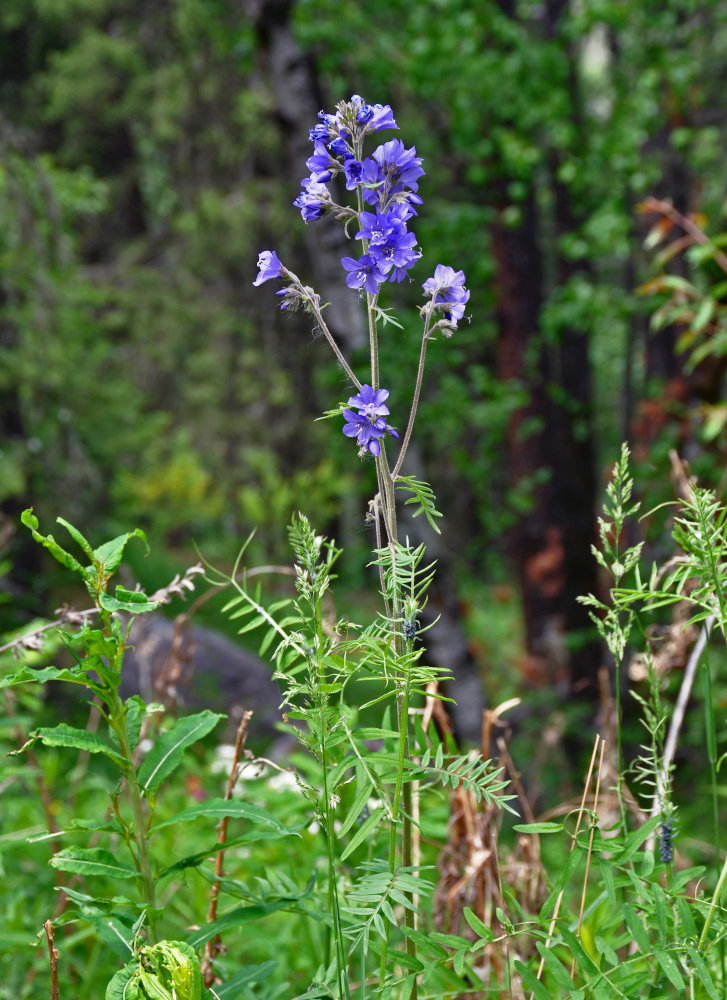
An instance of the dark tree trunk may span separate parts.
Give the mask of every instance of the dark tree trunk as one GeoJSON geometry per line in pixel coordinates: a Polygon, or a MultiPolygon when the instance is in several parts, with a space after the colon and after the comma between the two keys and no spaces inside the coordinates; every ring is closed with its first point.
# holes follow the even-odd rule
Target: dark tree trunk
{"type": "MultiPolygon", "coordinates": [[[[575,229],[578,215],[566,187],[558,180],[559,160],[552,154],[547,165],[552,202],[551,235],[547,243],[541,238],[535,176],[525,198],[520,202],[521,222],[514,228],[498,222],[493,231],[499,323],[499,376],[525,385],[530,402],[512,417],[507,437],[507,457],[512,486],[528,492],[532,502],[519,521],[511,540],[522,592],[530,680],[536,683],[560,683],[573,694],[589,699],[595,706],[601,652],[588,618],[576,597],[596,590],[596,567],[590,551],[594,538],[595,485],[593,440],[590,411],[592,390],[587,335],[581,330],[565,327],[557,331],[555,343],[546,343],[540,327],[545,281],[544,253],[549,254],[549,279],[557,288],[566,285],[584,265],[566,259],[559,251],[559,238],[575,229]]],[[[543,30],[548,39],[557,36],[565,6],[563,0],[550,0],[545,4],[543,30]]],[[[577,128],[580,118],[575,63],[571,58],[568,69],[571,77],[572,119],[577,128]]],[[[497,186],[501,209],[508,207],[507,177],[497,186]]]]}
{"type": "Polygon", "coordinates": [[[528,659],[525,679],[538,684],[566,680],[569,674],[565,646],[566,613],[563,604],[567,575],[562,518],[555,475],[559,423],[548,391],[553,375],[550,356],[539,334],[539,321],[542,304],[542,269],[534,191],[521,204],[522,222],[516,227],[497,222],[492,233],[496,272],[498,339],[498,374],[502,379],[527,387],[529,402],[514,414],[507,429],[506,448],[511,487],[530,496],[529,506],[510,535],[510,545],[521,588],[528,659]]]}
{"type": "MultiPolygon", "coordinates": [[[[587,333],[569,326],[558,331],[556,384],[561,405],[554,406],[556,428],[553,474],[561,520],[565,574],[561,596],[569,647],[569,677],[573,694],[582,693],[595,699],[598,692],[598,671],[601,664],[600,645],[585,607],[578,602],[577,597],[597,591],[597,566],[590,548],[595,542],[595,514],[596,492],[594,444],[592,422],[592,381],[587,333]]],[[[555,161],[552,165],[556,239],[574,230],[576,223],[568,193],[556,179],[559,164],[555,161]]],[[[586,262],[572,262],[559,255],[557,263],[557,282],[561,288],[580,273],[586,274],[590,270],[586,262]]]]}
{"type": "MultiPolygon", "coordinates": [[[[314,150],[307,134],[316,121],[318,112],[327,100],[319,85],[314,65],[298,45],[291,30],[290,17],[293,6],[292,0],[255,0],[254,14],[261,45],[264,70],[276,100],[276,112],[285,134],[290,176],[305,177],[305,163],[314,150]]],[[[352,252],[340,225],[328,217],[305,227],[306,246],[314,272],[310,277],[324,300],[330,303],[326,316],[331,329],[347,352],[362,346],[367,342],[367,331],[359,301],[349,291],[342,280],[341,257],[352,252]]]]}

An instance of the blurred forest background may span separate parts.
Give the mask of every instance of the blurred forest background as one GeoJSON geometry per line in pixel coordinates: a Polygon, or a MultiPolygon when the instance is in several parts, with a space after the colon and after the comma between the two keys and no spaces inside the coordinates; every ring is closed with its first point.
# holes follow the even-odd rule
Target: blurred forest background
{"type": "MultiPolygon", "coordinates": [[[[257,526],[252,561],[288,562],[284,527],[300,505],[316,527],[350,549],[343,582],[354,600],[367,581],[365,512],[374,479],[335,425],[314,420],[350,393],[323,340],[312,338],[306,316],[281,314],[269,289],[253,289],[258,251],[269,248],[330,302],[330,324],[353,364],[365,354],[364,312],[342,279],[343,236],[336,227],[304,224],[291,204],[298,192],[317,112],[354,93],[392,106],[402,140],[425,159],[417,233],[424,256],[411,285],[386,285],[384,305],[399,307],[404,330],[386,329],[381,359],[395,425],[405,425],[418,355],[420,286],[440,261],[466,272],[472,322],[432,349],[412,457],[405,471],[429,480],[445,514],[443,539],[428,539],[441,567],[432,613],[444,615],[432,635],[433,655],[451,661],[475,699],[498,700],[531,686],[594,709],[603,654],[577,595],[600,590],[590,549],[605,478],[624,439],[630,441],[647,507],[670,497],[669,448],[688,458],[703,485],[721,488],[724,465],[722,359],[713,353],[691,366],[677,326],[649,332],[655,299],[635,294],[654,269],[643,239],[654,220],[638,214],[639,201],[654,195],[718,224],[725,197],[727,5],[714,0],[422,0],[3,0],[0,11],[0,495],[3,576],[3,628],[56,608],[63,595],[33,541],[16,530],[21,509],[33,505],[45,528],[60,513],[97,541],[139,525],[148,531],[153,554],[138,570],[152,590],[202,554],[230,565],[242,540],[257,526]]],[[[680,255],[669,265],[684,278],[688,265],[680,255]]],[[[469,736],[477,732],[472,716],[460,725],[469,736]]]]}

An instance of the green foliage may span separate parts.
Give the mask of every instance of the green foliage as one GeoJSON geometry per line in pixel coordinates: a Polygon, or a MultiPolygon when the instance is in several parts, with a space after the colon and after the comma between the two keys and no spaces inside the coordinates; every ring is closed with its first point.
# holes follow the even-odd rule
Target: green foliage
{"type": "Polygon", "coordinates": [[[443,515],[435,507],[436,499],[429,484],[417,481],[413,476],[400,476],[396,482],[397,488],[412,492],[413,496],[406,500],[404,504],[419,504],[412,516],[416,517],[422,512],[432,529],[440,535],[441,531],[435,519],[443,515]]]}
{"type": "MultiPolygon", "coordinates": [[[[223,717],[207,710],[173,720],[166,728],[159,727],[150,747],[142,751],[140,741],[142,730],[149,736],[159,706],[147,707],[136,694],[123,701],[119,693],[123,672],[123,661],[135,615],[153,610],[159,604],[139,591],[117,586],[113,598],[108,591],[131,538],[145,539],[142,531],[127,532],[95,548],[76,527],[58,518],[89,562],[86,566],[49,535],[41,534],[37,517],[28,509],[21,518],[36,540],[60,563],[81,578],[94,602],[94,609],[81,615],[75,634],[62,632],[62,638],[76,665],[69,668],[19,666],[3,671],[2,686],[8,691],[20,685],[65,681],[83,685],[95,698],[95,706],[108,727],[108,738],[65,721],[53,726],[35,726],[16,754],[32,754],[34,744],[93,758],[105,758],[111,771],[107,785],[105,813],[92,818],[70,815],[65,831],[52,824],[48,835],[55,843],[49,866],[63,878],[58,884],[75,909],[55,918],[57,925],[73,920],[88,923],[99,940],[112,941],[115,952],[125,956],[133,950],[133,958],[110,981],[105,996],[212,998],[202,985],[199,960],[193,947],[183,941],[157,940],[160,920],[168,921],[167,908],[158,906],[157,894],[172,875],[197,868],[221,849],[219,841],[171,866],[164,862],[169,850],[168,833],[197,819],[243,820],[261,828],[226,842],[233,848],[262,835],[268,841],[289,835],[291,831],[263,808],[229,800],[211,800],[158,816],[162,789],[183,764],[186,751],[210,733],[223,717]],[[94,834],[90,846],[59,846],[60,837],[94,834]],[[65,884],[64,873],[81,879],[94,893],[82,893],[65,884]],[[136,946],[142,926],[151,943],[136,946]],[[98,616],[99,627],[91,627],[90,617],[98,616]]],[[[234,911],[201,927],[197,947],[224,929],[238,926],[247,916],[234,911]]],[[[18,716],[16,724],[20,732],[24,719],[18,716]]],[[[12,769],[4,780],[14,783],[12,769]]]]}
{"type": "MultiPolygon", "coordinates": [[[[598,522],[601,549],[592,546],[592,552],[600,566],[612,576],[614,587],[618,587],[624,577],[637,567],[643,546],[642,542],[621,552],[620,543],[627,519],[638,511],[640,503],[631,503],[633,484],[628,468],[629,450],[625,443],[621,450],[620,460],[614,466],[612,478],[607,487],[607,498],[604,508],[604,517],[599,517],[598,522]]],[[[608,606],[592,595],[580,598],[581,602],[602,612],[602,617],[591,612],[591,617],[617,663],[622,660],[634,621],[634,615],[617,602],[608,606]]]]}
{"type": "Polygon", "coordinates": [[[199,959],[193,949],[183,941],[165,941],[150,947],[141,947],[137,956],[113,977],[106,990],[106,1000],[176,1000],[179,996],[191,1000],[212,1000],[213,994],[203,988],[199,959]]]}
{"type": "MultiPolygon", "coordinates": [[[[98,0],[7,0],[0,13],[5,148],[0,173],[0,382],[4,439],[0,496],[7,508],[35,501],[42,520],[49,501],[105,538],[131,519],[178,547],[192,534],[220,550],[232,534],[261,521],[255,546],[276,553],[278,527],[305,496],[316,524],[334,521],[359,485],[329,458],[318,460],[300,429],[304,416],[321,411],[315,349],[301,349],[303,327],[264,315],[248,289],[254,245],[274,245],[310,259],[284,208],[293,197],[284,121],[268,69],[264,27],[219,0],[178,0],[161,6],[98,0]]],[[[339,551],[300,520],[293,525],[298,595],[269,605],[244,577],[227,609],[275,663],[294,734],[310,754],[295,764],[305,799],[292,805],[262,783],[254,803],[190,802],[182,788],[190,749],[218,721],[212,712],[174,721],[117,692],[130,617],[156,606],[144,593],[106,585],[134,532],[96,549],[62,519],[81,552],[69,552],[25,514],[32,536],[88,589],[99,615],[58,639],[61,666],[3,662],[4,739],[27,757],[7,757],[0,781],[13,832],[0,835],[0,868],[6,876],[20,857],[35,898],[11,897],[6,913],[8,947],[22,948],[59,872],[83,876],[93,896],[65,885],[79,929],[66,945],[84,973],[83,988],[100,995],[104,949],[127,964],[114,989],[200,993],[197,960],[178,941],[181,927],[197,924],[195,946],[242,927],[255,961],[239,970],[230,959],[218,997],[346,993],[345,963],[366,989],[355,950],[384,959],[387,991],[407,996],[417,978],[424,993],[439,997],[500,986],[476,978],[476,959],[494,933],[471,909],[463,911],[476,943],[404,922],[426,882],[412,864],[374,860],[412,819],[407,797],[415,779],[434,803],[438,787],[462,787],[487,804],[504,803],[505,781],[494,768],[407,736],[408,708],[443,675],[426,664],[418,618],[432,573],[420,549],[390,540],[375,553],[385,611],[367,626],[330,619],[332,573],[339,551]],[[83,686],[100,707],[107,735],[47,717],[36,687],[52,680],[83,686]],[[224,817],[253,825],[228,841],[232,852],[250,851],[257,884],[216,877],[208,860],[219,850],[198,828],[224,817]],[[54,809],[64,816],[58,837],[97,843],[54,848],[54,867],[40,868],[16,832],[49,830],[54,809]],[[202,881],[221,886],[233,908],[206,924],[202,881]],[[155,905],[143,871],[144,832],[168,914],[155,905]],[[44,815],[31,807],[28,781],[58,790],[44,815]],[[171,940],[142,946],[134,938],[155,922],[171,940]],[[127,897],[99,872],[132,871],[127,897]],[[264,916],[274,931],[248,933],[251,922],[264,916]],[[319,839],[306,828],[310,804],[322,831],[319,839]],[[385,713],[378,726],[359,724],[378,706],[385,713]],[[192,981],[172,982],[192,962],[192,981]],[[359,708],[356,687],[364,682],[367,704],[359,708]]],[[[626,344],[641,317],[628,292],[642,267],[632,241],[632,202],[672,175],[696,171],[706,205],[720,202],[723,138],[721,77],[727,30],[721,6],[676,2],[638,6],[595,0],[576,5],[492,4],[403,5],[399,2],[318,4],[303,0],[294,9],[295,30],[320,71],[319,89],[360,90],[375,101],[396,93],[400,124],[416,124],[434,213],[417,228],[421,243],[468,272],[477,322],[432,359],[434,375],[421,403],[421,453],[440,478],[435,492],[468,517],[453,517],[452,538],[467,547],[478,573],[486,541],[496,562],[504,530],[532,506],[538,475],[509,490],[501,448],[512,414],[527,403],[527,387],[495,377],[495,292],[487,232],[493,221],[513,233],[524,227],[530,198],[537,204],[544,298],[538,335],[552,366],[569,331],[588,336],[598,376],[596,399],[603,440],[615,439],[626,344]]],[[[537,958],[523,951],[513,967],[535,996],[719,996],[724,977],[719,958],[722,872],[710,903],[642,850],[648,824],[610,840],[576,838],[577,857],[596,852],[600,874],[581,923],[575,904],[550,932],[547,916],[500,910],[498,934],[536,939],[537,958]]],[[[724,512],[716,493],[697,490],[676,514],[680,562],[647,580],[638,573],[639,546],[623,549],[625,519],[635,512],[624,451],[601,525],[600,565],[613,577],[611,601],[588,599],[618,668],[639,623],[689,598],[695,623],[724,622],[724,512]]],[[[677,298],[657,322],[687,321],[682,343],[699,363],[722,355],[722,290],[712,281],[721,237],[692,251],[690,263],[710,278],[666,276],[661,290],[677,298]]],[[[652,676],[645,711],[650,773],[658,775],[669,701],[652,676]]],[[[395,330],[387,308],[373,310],[389,336],[380,353],[389,372],[408,371],[411,324],[395,330]]],[[[396,479],[412,508],[438,530],[433,491],[416,475],[396,479]]],[[[719,752],[709,665],[703,672],[712,780],[719,752]]],[[[587,418],[551,373],[547,392],[587,435],[587,418]]],[[[706,407],[705,439],[717,442],[725,422],[724,405],[706,407]]],[[[388,293],[406,301],[419,291],[390,286],[388,293]]],[[[14,969],[8,989],[28,992],[14,969]]],[[[79,983],[70,979],[63,994],[79,995],[79,983]]]]}

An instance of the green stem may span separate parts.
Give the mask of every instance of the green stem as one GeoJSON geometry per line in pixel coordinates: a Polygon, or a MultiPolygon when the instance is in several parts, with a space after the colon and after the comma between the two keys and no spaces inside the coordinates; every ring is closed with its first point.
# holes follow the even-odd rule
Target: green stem
{"type": "MultiPolygon", "coordinates": [[[[326,697],[324,693],[324,687],[326,680],[325,664],[321,652],[324,644],[322,606],[320,597],[314,602],[310,602],[316,624],[316,673],[319,684],[319,740],[321,752],[323,783],[323,810],[327,850],[329,909],[333,918],[333,934],[340,996],[350,1000],[350,995],[337,886],[336,871],[334,821],[330,805],[330,797],[328,785],[328,752],[326,744],[326,697]]],[[[330,959],[330,951],[327,947],[327,964],[330,959]]]]}
{"type": "Polygon", "coordinates": [[[109,721],[118,739],[122,755],[126,762],[124,772],[130,801],[134,818],[134,828],[133,832],[143,892],[144,901],[148,909],[148,923],[150,930],[150,943],[154,943],[154,931],[156,920],[154,913],[155,903],[155,888],[147,837],[147,823],[142,793],[137,778],[136,767],[128,737],[125,720],[126,708],[116,692],[109,707],[109,721]]]}
{"type": "MultiPolygon", "coordinates": [[[[397,839],[397,830],[399,823],[401,801],[403,792],[405,816],[402,825],[402,865],[411,867],[411,810],[410,793],[407,807],[407,792],[411,793],[408,784],[404,784],[404,768],[408,753],[408,714],[410,693],[408,679],[403,685],[403,691],[397,702],[397,717],[399,728],[399,740],[396,779],[393,799],[389,843],[389,871],[392,877],[396,869],[397,839]]],[[[387,932],[382,942],[380,969],[380,988],[382,988],[385,980],[389,935],[388,923],[387,932]]],[[[407,938],[407,952],[415,955],[415,943],[407,938]]],[[[410,912],[407,907],[405,921],[410,927],[409,916],[410,912]]]]}
{"type": "MultiPolygon", "coordinates": [[[[402,783],[403,814],[402,819],[402,861],[404,868],[411,869],[413,864],[412,809],[412,790],[409,781],[403,782],[404,761],[409,757],[408,732],[408,715],[410,695],[409,680],[407,677],[405,685],[400,717],[400,750],[397,777],[397,783],[402,783]]],[[[408,929],[415,930],[415,912],[413,908],[405,907],[405,922],[408,929]]],[[[407,936],[406,943],[407,954],[416,960],[416,943],[411,937],[407,936]]],[[[413,982],[411,993],[411,1000],[416,1000],[418,992],[418,986],[416,976],[413,982]]],[[[413,894],[406,892],[408,900],[413,900],[413,894]]]]}
{"type": "Polygon", "coordinates": [[[320,715],[323,772],[324,818],[327,849],[329,905],[333,918],[334,943],[340,995],[350,999],[347,971],[336,879],[336,870],[334,840],[333,821],[330,808],[327,771],[328,763],[324,732],[325,723],[323,709],[320,715]]]}
{"type": "Polygon", "coordinates": [[[720,897],[727,875],[727,857],[723,864],[717,884],[714,892],[709,911],[700,936],[698,944],[698,950],[702,950],[709,931],[716,907],[720,897]]]}
{"type": "MultiPolygon", "coordinates": [[[[402,865],[412,867],[411,789],[404,779],[405,764],[408,757],[408,720],[410,695],[409,680],[407,676],[400,680],[397,708],[400,735],[389,844],[389,871],[393,875],[396,869],[397,845],[397,831],[399,824],[400,803],[403,799],[402,838],[402,865]]],[[[386,455],[384,442],[376,459],[379,504],[382,513],[392,559],[392,574],[396,580],[395,568],[396,546],[398,535],[394,480],[386,455]]],[[[371,385],[376,390],[379,386],[379,355],[375,313],[376,297],[367,292],[367,307],[370,349],[371,385]]],[[[397,656],[402,657],[405,651],[405,641],[398,627],[401,615],[399,596],[394,586],[391,604],[387,609],[392,640],[397,656]]],[[[426,324],[413,402],[397,472],[405,449],[409,442],[420,394],[428,329],[426,324]]],[[[389,924],[383,937],[378,987],[383,990],[385,980],[388,949],[389,924]]],[[[414,911],[405,906],[405,920],[407,927],[414,928],[414,911]]],[[[416,943],[407,936],[407,953],[416,959],[416,943]]],[[[417,981],[415,977],[411,993],[411,1000],[417,999],[417,981]]],[[[413,893],[406,893],[409,899],[413,899],[413,893]]]]}
{"type": "Polygon", "coordinates": [[[374,309],[377,299],[377,295],[373,295],[367,291],[367,307],[369,336],[371,375],[371,385],[374,390],[378,390],[380,376],[377,332],[374,309]]]}
{"type": "Polygon", "coordinates": [[[392,479],[396,480],[409,444],[418,408],[425,365],[426,353],[429,337],[429,326],[431,318],[431,310],[426,314],[425,326],[423,334],[415,388],[408,423],[397,461],[392,472],[392,479]]]}
{"type": "Polygon", "coordinates": [[[394,482],[387,460],[385,446],[382,441],[380,454],[375,458],[381,506],[389,544],[394,546],[398,537],[394,482]]]}
{"type": "Polygon", "coordinates": [[[621,660],[614,659],[614,672],[616,727],[617,751],[617,772],[616,783],[617,799],[619,806],[621,827],[625,838],[628,833],[626,808],[623,793],[623,749],[622,726],[621,697],[621,660]]]}

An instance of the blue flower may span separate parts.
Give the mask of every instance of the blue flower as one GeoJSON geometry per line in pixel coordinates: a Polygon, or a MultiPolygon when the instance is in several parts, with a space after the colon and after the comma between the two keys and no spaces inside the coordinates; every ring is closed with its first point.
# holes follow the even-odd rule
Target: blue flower
{"type": "Polygon", "coordinates": [[[356,117],[359,124],[367,124],[374,117],[375,109],[370,105],[363,103],[356,112],[356,117]]]}
{"type": "Polygon", "coordinates": [[[372,132],[390,128],[399,129],[394,119],[391,107],[387,105],[376,104],[372,106],[374,114],[368,124],[368,131],[372,132]]]}
{"type": "Polygon", "coordinates": [[[347,404],[350,407],[355,407],[366,416],[372,418],[388,416],[390,412],[384,401],[389,397],[389,390],[382,388],[375,390],[367,384],[363,384],[360,389],[358,395],[350,397],[347,404]]]}
{"type": "Polygon", "coordinates": [[[319,123],[309,130],[309,136],[311,141],[318,142],[318,141],[327,142],[329,138],[329,129],[327,125],[322,123],[319,123]]]}
{"type": "Polygon", "coordinates": [[[348,151],[348,146],[344,138],[338,136],[329,143],[329,148],[335,155],[344,156],[348,151]]]}
{"type": "Polygon", "coordinates": [[[380,444],[378,439],[386,432],[386,421],[381,417],[372,423],[365,417],[351,410],[347,409],[342,412],[346,422],[342,430],[347,437],[355,437],[362,451],[368,451],[376,457],[380,452],[380,444]]]}
{"type": "Polygon", "coordinates": [[[417,156],[415,147],[406,149],[401,140],[392,139],[378,147],[372,155],[384,176],[390,180],[392,185],[403,185],[414,191],[418,190],[417,180],[426,172],[421,168],[422,158],[417,156]]]}
{"type": "Polygon", "coordinates": [[[356,260],[350,257],[342,257],[342,265],[349,272],[346,277],[346,282],[349,287],[356,289],[364,288],[370,293],[375,295],[378,291],[379,284],[387,279],[387,272],[369,253],[356,260]]]}
{"type": "Polygon", "coordinates": [[[406,226],[400,212],[393,210],[385,212],[378,210],[374,213],[362,211],[359,218],[361,230],[355,234],[355,238],[367,240],[372,245],[384,244],[392,236],[402,236],[406,234],[406,226]]]}
{"type": "Polygon", "coordinates": [[[453,268],[439,264],[435,269],[434,276],[426,281],[422,286],[426,295],[432,299],[433,303],[442,313],[447,325],[456,328],[459,320],[463,318],[465,305],[469,299],[471,293],[464,287],[465,277],[464,272],[460,270],[455,272],[453,268]]]}
{"type": "Polygon", "coordinates": [[[407,233],[402,236],[390,236],[385,243],[370,248],[371,255],[387,273],[393,268],[400,272],[396,278],[400,282],[404,276],[404,272],[414,264],[421,257],[421,253],[414,248],[416,239],[413,233],[407,233]]]}
{"type": "Polygon", "coordinates": [[[298,196],[293,202],[294,206],[298,207],[305,222],[313,221],[321,217],[324,211],[324,203],[331,197],[325,185],[316,181],[312,178],[302,180],[302,190],[298,196]]]}
{"type": "Polygon", "coordinates": [[[418,178],[424,174],[421,164],[421,157],[417,157],[415,147],[407,149],[400,140],[392,140],[377,147],[372,157],[364,160],[364,171],[363,182],[367,185],[362,192],[364,201],[385,208],[400,204],[406,205],[409,215],[416,214],[410,203],[421,204],[422,199],[415,193],[418,189],[418,178]]]}
{"type": "Polygon", "coordinates": [[[363,178],[364,166],[362,162],[355,159],[350,155],[344,162],[344,171],[346,179],[346,186],[347,190],[354,190],[358,184],[360,184],[363,178]]]}
{"type": "Polygon", "coordinates": [[[260,271],[252,285],[257,286],[273,278],[278,278],[282,277],[281,268],[282,266],[275,251],[269,251],[265,250],[259,254],[257,265],[260,271]]]}
{"type": "Polygon", "coordinates": [[[311,173],[311,180],[317,183],[325,183],[331,179],[333,175],[333,167],[338,166],[332,159],[331,155],[323,142],[315,141],[314,154],[306,161],[306,165],[311,173]]]}
{"type": "Polygon", "coordinates": [[[360,216],[361,229],[355,237],[369,241],[368,253],[387,273],[394,267],[394,273],[389,280],[401,281],[406,275],[406,270],[410,267],[421,257],[421,253],[414,249],[417,240],[413,233],[407,232],[405,220],[409,214],[406,206],[399,205],[386,212],[377,211],[376,213],[362,212],[360,216]]]}
{"type": "Polygon", "coordinates": [[[390,412],[384,401],[389,397],[389,391],[382,388],[375,390],[371,386],[363,384],[358,395],[349,398],[347,406],[356,408],[359,412],[352,409],[343,409],[343,415],[346,421],[342,430],[345,436],[356,438],[362,452],[367,451],[376,457],[380,452],[380,439],[387,432],[398,438],[396,430],[388,425],[385,418],[390,412]]]}

